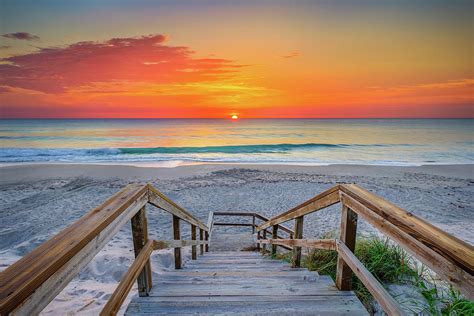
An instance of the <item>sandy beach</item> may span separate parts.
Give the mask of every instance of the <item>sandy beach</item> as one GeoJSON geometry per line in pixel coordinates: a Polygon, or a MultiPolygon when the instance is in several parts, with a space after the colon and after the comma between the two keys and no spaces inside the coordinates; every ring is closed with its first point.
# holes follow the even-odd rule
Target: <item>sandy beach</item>
{"type": "MultiPolygon", "coordinates": [[[[209,211],[254,211],[270,217],[295,206],[337,183],[356,183],[372,191],[469,243],[474,244],[474,165],[435,165],[415,167],[399,167],[346,165],[314,166],[207,164],[164,168],[105,165],[42,164],[8,166],[0,168],[0,269],[2,270],[52,236],[72,223],[126,185],[133,182],[151,182],[160,190],[205,222],[209,211]]],[[[130,228],[125,227],[95,258],[88,266],[44,311],[45,315],[59,308],[66,313],[96,314],[112,292],[133,258],[130,228]]],[[[305,218],[305,237],[319,236],[337,229],[339,224],[339,206],[335,206],[305,218]]],[[[148,207],[149,234],[156,239],[171,239],[171,216],[157,209],[148,207]]],[[[172,257],[169,250],[152,255],[153,271],[171,269],[172,257]]],[[[372,228],[362,222],[358,233],[364,234],[372,232],[372,228]]],[[[183,237],[190,238],[190,228],[183,225],[183,237]]],[[[185,258],[189,257],[187,249],[185,258]]]]}

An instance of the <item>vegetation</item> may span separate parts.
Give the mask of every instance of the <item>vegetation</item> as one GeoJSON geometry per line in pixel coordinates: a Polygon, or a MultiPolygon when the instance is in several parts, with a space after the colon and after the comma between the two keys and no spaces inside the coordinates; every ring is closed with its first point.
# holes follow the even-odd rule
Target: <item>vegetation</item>
{"type": "MultiPolygon", "coordinates": [[[[359,238],[356,243],[355,254],[364,265],[381,283],[386,285],[393,284],[412,286],[419,292],[426,301],[418,304],[427,306],[421,308],[421,314],[442,315],[474,315],[474,302],[461,297],[459,292],[451,287],[446,286],[438,287],[436,282],[430,279],[430,274],[425,267],[418,264],[401,248],[388,240],[376,237],[359,238]]],[[[316,249],[303,258],[303,266],[322,275],[330,275],[335,281],[337,264],[337,253],[333,251],[316,249]]],[[[357,277],[353,276],[353,290],[359,298],[371,313],[375,312],[375,307],[372,295],[357,277]]],[[[291,251],[290,253],[276,255],[275,258],[291,261],[291,251]]],[[[420,309],[417,309],[414,313],[420,313],[420,309]]]]}

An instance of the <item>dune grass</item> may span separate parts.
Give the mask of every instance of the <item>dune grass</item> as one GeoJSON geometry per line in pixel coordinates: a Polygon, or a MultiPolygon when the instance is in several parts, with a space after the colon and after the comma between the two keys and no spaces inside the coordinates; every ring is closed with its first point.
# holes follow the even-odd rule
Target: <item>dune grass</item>
{"type": "MultiPolygon", "coordinates": [[[[474,302],[463,298],[458,291],[446,285],[440,288],[435,284],[440,282],[431,282],[428,269],[414,262],[412,258],[400,247],[383,238],[376,237],[357,238],[355,253],[358,258],[371,273],[384,285],[399,284],[414,287],[427,302],[420,302],[422,309],[422,314],[441,315],[474,315],[474,302]]],[[[315,249],[302,258],[302,266],[323,275],[330,275],[335,281],[337,265],[337,251],[315,249]]],[[[367,289],[357,277],[353,276],[353,290],[370,313],[374,313],[376,310],[373,297],[367,289]]],[[[292,252],[273,256],[276,258],[291,262],[292,252]]],[[[324,237],[327,238],[335,238],[333,233],[324,237]]]]}

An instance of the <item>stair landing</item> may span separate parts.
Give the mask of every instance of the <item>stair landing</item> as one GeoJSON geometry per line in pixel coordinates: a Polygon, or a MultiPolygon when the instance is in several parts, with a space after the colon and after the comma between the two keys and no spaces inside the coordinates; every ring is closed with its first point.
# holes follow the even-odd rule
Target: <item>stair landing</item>
{"type": "Polygon", "coordinates": [[[304,268],[292,269],[289,263],[278,260],[270,259],[256,252],[232,251],[215,251],[199,256],[197,260],[189,261],[183,269],[160,273],[154,284],[149,297],[134,297],[126,310],[126,315],[189,315],[194,314],[235,315],[367,315],[367,311],[352,291],[339,291],[329,276],[321,276],[304,268]]]}

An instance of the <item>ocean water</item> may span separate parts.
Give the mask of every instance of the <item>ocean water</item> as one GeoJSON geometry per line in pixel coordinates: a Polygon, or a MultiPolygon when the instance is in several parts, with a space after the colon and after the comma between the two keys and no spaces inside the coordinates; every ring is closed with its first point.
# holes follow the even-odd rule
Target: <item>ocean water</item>
{"type": "Polygon", "coordinates": [[[336,164],[409,165],[438,164],[474,164],[474,119],[242,119],[235,121],[223,119],[75,119],[33,120],[0,120],[0,163],[72,162],[77,163],[116,163],[173,166],[183,164],[207,162],[260,163],[313,165],[336,164]]]}

